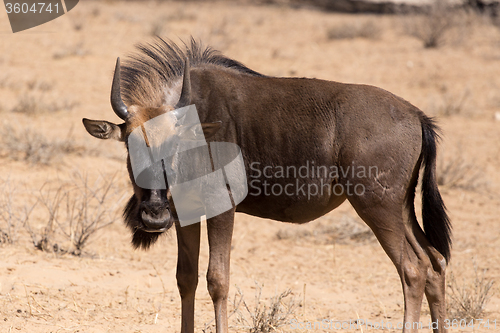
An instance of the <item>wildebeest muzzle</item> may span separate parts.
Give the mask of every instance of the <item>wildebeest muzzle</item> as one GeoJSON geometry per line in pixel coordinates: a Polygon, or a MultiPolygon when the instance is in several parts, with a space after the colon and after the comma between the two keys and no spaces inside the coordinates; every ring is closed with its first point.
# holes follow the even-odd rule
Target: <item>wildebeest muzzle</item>
{"type": "Polygon", "coordinates": [[[163,232],[169,229],[173,223],[172,212],[171,214],[170,206],[166,194],[166,190],[144,190],[143,199],[139,206],[141,219],[143,224],[143,230],[149,232],[163,232]]]}

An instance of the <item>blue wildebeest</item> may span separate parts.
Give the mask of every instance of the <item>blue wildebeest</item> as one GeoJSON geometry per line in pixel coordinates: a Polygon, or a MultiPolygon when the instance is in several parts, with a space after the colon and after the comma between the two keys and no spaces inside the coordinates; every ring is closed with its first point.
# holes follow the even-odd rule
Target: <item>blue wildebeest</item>
{"type": "MultiPolygon", "coordinates": [[[[382,89],[367,85],[345,84],[315,79],[268,77],[193,41],[183,49],[172,42],[159,39],[155,44],[139,46],[140,52],[121,67],[118,59],[112,84],[111,101],[113,110],[125,122],[118,125],[105,121],[82,119],[89,134],[101,139],[113,139],[126,142],[133,129],[158,116],[192,103],[197,109],[207,142],[223,141],[237,144],[241,148],[248,179],[253,181],[249,195],[236,207],[207,221],[209,248],[208,287],[215,309],[216,331],[220,333],[228,331],[227,306],[231,242],[235,212],[292,223],[303,223],[316,219],[336,208],[347,199],[359,215],[372,230],[399,273],[404,295],[404,332],[416,332],[424,293],[429,303],[432,320],[439,323],[434,332],[444,333],[445,305],[445,271],[451,248],[451,227],[436,181],[436,126],[432,120],[410,103],[382,89]],[[263,173],[252,173],[252,162],[262,166],[299,167],[310,163],[346,170],[351,166],[376,166],[377,172],[370,176],[358,177],[352,172],[324,173],[300,179],[300,184],[329,184],[328,190],[312,196],[299,191],[294,195],[265,195],[263,173]],[[423,230],[418,224],[414,207],[415,189],[422,168],[422,206],[423,230]],[[362,186],[363,190],[351,195],[333,189],[350,183],[362,186]]],[[[135,184],[129,155],[128,166],[134,192],[124,211],[125,222],[133,233],[132,244],[147,249],[164,232],[175,224],[178,244],[177,280],[182,302],[182,333],[193,332],[195,291],[198,283],[198,264],[200,240],[200,223],[180,227],[169,189],[143,189],[135,184]]],[[[291,179],[277,177],[271,182],[285,188],[291,179]]]]}

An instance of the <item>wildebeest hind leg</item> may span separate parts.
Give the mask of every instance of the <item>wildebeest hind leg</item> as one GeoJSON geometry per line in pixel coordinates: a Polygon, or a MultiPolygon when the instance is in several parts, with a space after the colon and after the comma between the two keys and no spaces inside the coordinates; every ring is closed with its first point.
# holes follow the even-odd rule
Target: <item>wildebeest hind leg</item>
{"type": "Polygon", "coordinates": [[[397,205],[394,201],[386,201],[385,204],[376,204],[350,198],[350,200],[356,210],[360,216],[369,226],[373,231],[383,248],[395,265],[401,280],[404,297],[404,322],[403,333],[413,333],[423,326],[420,322],[420,311],[427,279],[427,272],[431,264],[428,256],[417,240],[415,235],[416,227],[421,231],[419,226],[414,224],[411,220],[410,215],[405,206],[402,198],[397,205]]]}
{"type": "Polygon", "coordinates": [[[431,265],[428,270],[426,287],[425,288],[425,292],[430,309],[432,324],[433,333],[441,333],[445,332],[446,307],[445,300],[445,291],[446,285],[445,281],[446,269],[446,260],[435,248],[430,245],[424,236],[422,240],[422,245],[426,250],[431,262],[431,265]]]}
{"type": "MultiPolygon", "coordinates": [[[[446,317],[445,292],[445,283],[446,261],[444,257],[432,246],[431,246],[424,233],[417,221],[414,214],[410,214],[410,221],[412,228],[412,237],[410,237],[412,246],[416,248],[419,253],[424,259],[426,254],[429,261],[428,262],[426,272],[425,294],[429,305],[432,322],[431,327],[435,333],[442,333],[446,332],[444,324],[446,317]]],[[[423,261],[427,262],[425,258],[423,261]]]]}

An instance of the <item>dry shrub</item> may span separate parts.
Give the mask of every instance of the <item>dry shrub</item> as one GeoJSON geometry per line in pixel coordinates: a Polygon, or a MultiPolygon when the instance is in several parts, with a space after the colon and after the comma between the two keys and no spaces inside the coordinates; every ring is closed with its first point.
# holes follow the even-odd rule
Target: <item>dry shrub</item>
{"type": "Polygon", "coordinates": [[[434,0],[428,7],[423,9],[423,14],[410,14],[403,18],[405,32],[410,35],[422,41],[425,48],[435,48],[441,46],[445,42],[445,38],[450,29],[454,27],[458,22],[457,17],[461,12],[459,9],[453,8],[448,0],[434,0]]]}
{"type": "Polygon", "coordinates": [[[39,191],[37,198],[38,202],[47,210],[48,214],[46,225],[37,232],[33,230],[29,221],[28,220],[25,226],[31,237],[34,247],[43,251],[51,251],[58,252],[58,245],[54,243],[55,225],[55,219],[61,204],[63,188],[62,186],[54,192],[42,187],[39,191]]]}
{"type": "Polygon", "coordinates": [[[0,156],[17,161],[24,161],[34,165],[49,165],[56,161],[60,160],[61,156],[68,154],[79,154],[86,151],[85,147],[76,143],[72,135],[71,129],[66,137],[53,139],[49,139],[43,134],[33,128],[25,128],[20,130],[9,125],[3,125],[0,129],[0,141],[2,144],[0,147],[0,156]]]}
{"type": "Polygon", "coordinates": [[[54,86],[53,84],[42,79],[33,78],[24,82],[12,82],[11,85],[18,85],[22,88],[22,92],[18,97],[16,104],[11,109],[12,112],[24,114],[32,116],[43,113],[49,113],[61,111],[70,111],[80,103],[68,100],[59,96],[59,94],[53,92],[49,94],[48,92],[52,91],[54,86]]]}
{"type": "Polygon", "coordinates": [[[101,12],[99,7],[97,6],[93,8],[90,13],[92,17],[96,17],[100,16],[101,12]]]}
{"type": "Polygon", "coordinates": [[[149,35],[154,36],[161,36],[165,34],[166,34],[166,24],[165,20],[167,20],[163,17],[156,20],[152,23],[149,31],[149,35]]]}
{"type": "Polygon", "coordinates": [[[467,161],[460,152],[460,148],[458,148],[455,154],[450,157],[446,156],[442,156],[438,159],[437,168],[437,181],[440,186],[451,188],[457,188],[472,191],[477,191],[486,188],[487,184],[483,176],[485,172],[472,163],[467,161]]]}
{"type": "Polygon", "coordinates": [[[61,111],[70,111],[79,104],[77,102],[65,100],[59,101],[46,102],[42,96],[38,94],[27,92],[20,95],[18,99],[16,104],[12,107],[11,111],[16,113],[20,113],[28,115],[33,115],[43,113],[49,113],[61,111]]]}
{"type": "Polygon", "coordinates": [[[183,7],[181,7],[171,11],[166,15],[162,18],[167,22],[180,21],[193,21],[197,19],[197,17],[196,12],[194,12],[183,7]]]}
{"type": "Polygon", "coordinates": [[[120,217],[119,208],[124,196],[115,183],[115,176],[101,175],[96,181],[91,183],[86,176],[77,173],[72,183],[60,185],[59,187],[52,188],[46,184],[40,189],[37,196],[39,204],[45,211],[45,216],[48,216],[41,228],[34,230],[28,222],[26,226],[30,234],[34,247],[43,251],[69,253],[75,255],[79,255],[97,231],[115,222],[120,217]]]}
{"type": "Polygon", "coordinates": [[[11,87],[12,83],[10,77],[10,75],[5,73],[1,73],[3,74],[0,74],[0,89],[9,88],[11,87]]]}
{"type": "Polygon", "coordinates": [[[450,318],[459,320],[464,319],[468,320],[475,319],[479,319],[483,318],[485,308],[492,295],[492,289],[494,281],[484,277],[486,269],[480,272],[475,261],[473,261],[474,279],[471,281],[466,281],[463,278],[461,284],[459,284],[452,270],[448,278],[448,314],[450,318]]]}
{"type": "Polygon", "coordinates": [[[79,17],[75,17],[73,22],[72,23],[73,29],[76,31],[81,31],[83,29],[84,25],[85,19],[80,16],[79,17]]]}
{"type": "Polygon", "coordinates": [[[434,100],[429,107],[429,111],[434,115],[445,117],[459,115],[470,115],[470,106],[468,106],[468,102],[470,99],[471,94],[470,89],[466,88],[460,93],[453,93],[446,91],[440,96],[440,100],[434,100]]]}
{"type": "Polygon", "coordinates": [[[267,306],[261,299],[262,293],[262,287],[256,283],[257,289],[255,299],[255,304],[252,308],[247,304],[239,287],[233,303],[237,317],[236,321],[240,327],[246,330],[250,333],[261,333],[280,332],[282,327],[289,323],[290,319],[299,305],[293,296],[291,298],[287,298],[292,295],[292,291],[288,289],[272,297],[269,301],[267,306]],[[240,303],[245,307],[246,314],[239,310],[240,303]]]}
{"type": "Polygon", "coordinates": [[[69,57],[82,57],[87,55],[91,52],[85,48],[84,43],[83,41],[82,41],[75,44],[64,47],[57,51],[58,52],[53,53],[52,58],[56,60],[57,60],[69,57]]]}
{"type": "Polygon", "coordinates": [[[26,83],[27,88],[31,91],[36,90],[40,91],[45,92],[49,91],[53,89],[53,84],[50,83],[46,81],[38,79],[32,79],[27,82],[26,83]]]}
{"type": "MultiPolygon", "coordinates": [[[[269,300],[268,306],[261,300],[262,294],[262,286],[255,282],[257,290],[255,297],[255,305],[252,307],[248,305],[244,298],[242,291],[236,285],[237,291],[234,296],[232,304],[234,310],[228,315],[228,319],[237,313],[236,324],[236,328],[245,330],[250,333],[259,333],[284,332],[280,328],[289,323],[291,317],[295,317],[295,310],[302,305],[298,304],[293,296],[292,290],[288,289],[279,294],[277,294],[269,300]],[[241,305],[245,307],[245,311],[240,310],[241,305]]],[[[214,317],[210,322],[206,323],[204,329],[202,329],[202,333],[213,333],[215,330],[214,317]]]]}
{"type": "Polygon", "coordinates": [[[372,39],[376,39],[380,37],[381,31],[380,27],[372,20],[368,20],[368,21],[352,23],[347,23],[330,27],[327,31],[327,37],[329,40],[348,39],[361,38],[372,39]]]}
{"type": "Polygon", "coordinates": [[[36,201],[31,203],[24,201],[27,199],[20,199],[16,191],[16,187],[12,185],[11,181],[7,178],[0,186],[0,244],[12,244],[17,242],[18,238],[18,233],[22,226],[26,224],[29,219],[32,212],[36,205],[36,201]]]}
{"type": "Polygon", "coordinates": [[[17,103],[15,105],[12,109],[12,112],[28,114],[29,115],[39,113],[42,111],[45,111],[46,107],[42,102],[40,98],[33,95],[27,94],[22,94],[18,99],[17,103]]]}
{"type": "Polygon", "coordinates": [[[169,23],[177,21],[191,21],[196,20],[196,14],[187,10],[183,8],[179,8],[179,9],[172,11],[168,15],[163,15],[155,19],[151,25],[149,31],[149,35],[154,36],[161,36],[167,34],[167,28],[169,23]]]}

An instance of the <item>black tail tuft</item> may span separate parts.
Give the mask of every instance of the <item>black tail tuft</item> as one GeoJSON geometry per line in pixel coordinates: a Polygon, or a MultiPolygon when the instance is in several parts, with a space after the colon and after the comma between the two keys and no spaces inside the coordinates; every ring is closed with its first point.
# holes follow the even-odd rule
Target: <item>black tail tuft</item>
{"type": "Polygon", "coordinates": [[[439,251],[449,263],[451,247],[451,222],[446,212],[446,208],[438,189],[436,175],[436,159],[437,149],[436,147],[439,136],[437,133],[438,129],[432,118],[422,115],[421,119],[422,131],[422,167],[424,168],[422,186],[422,213],[424,232],[431,245],[439,251]]]}

